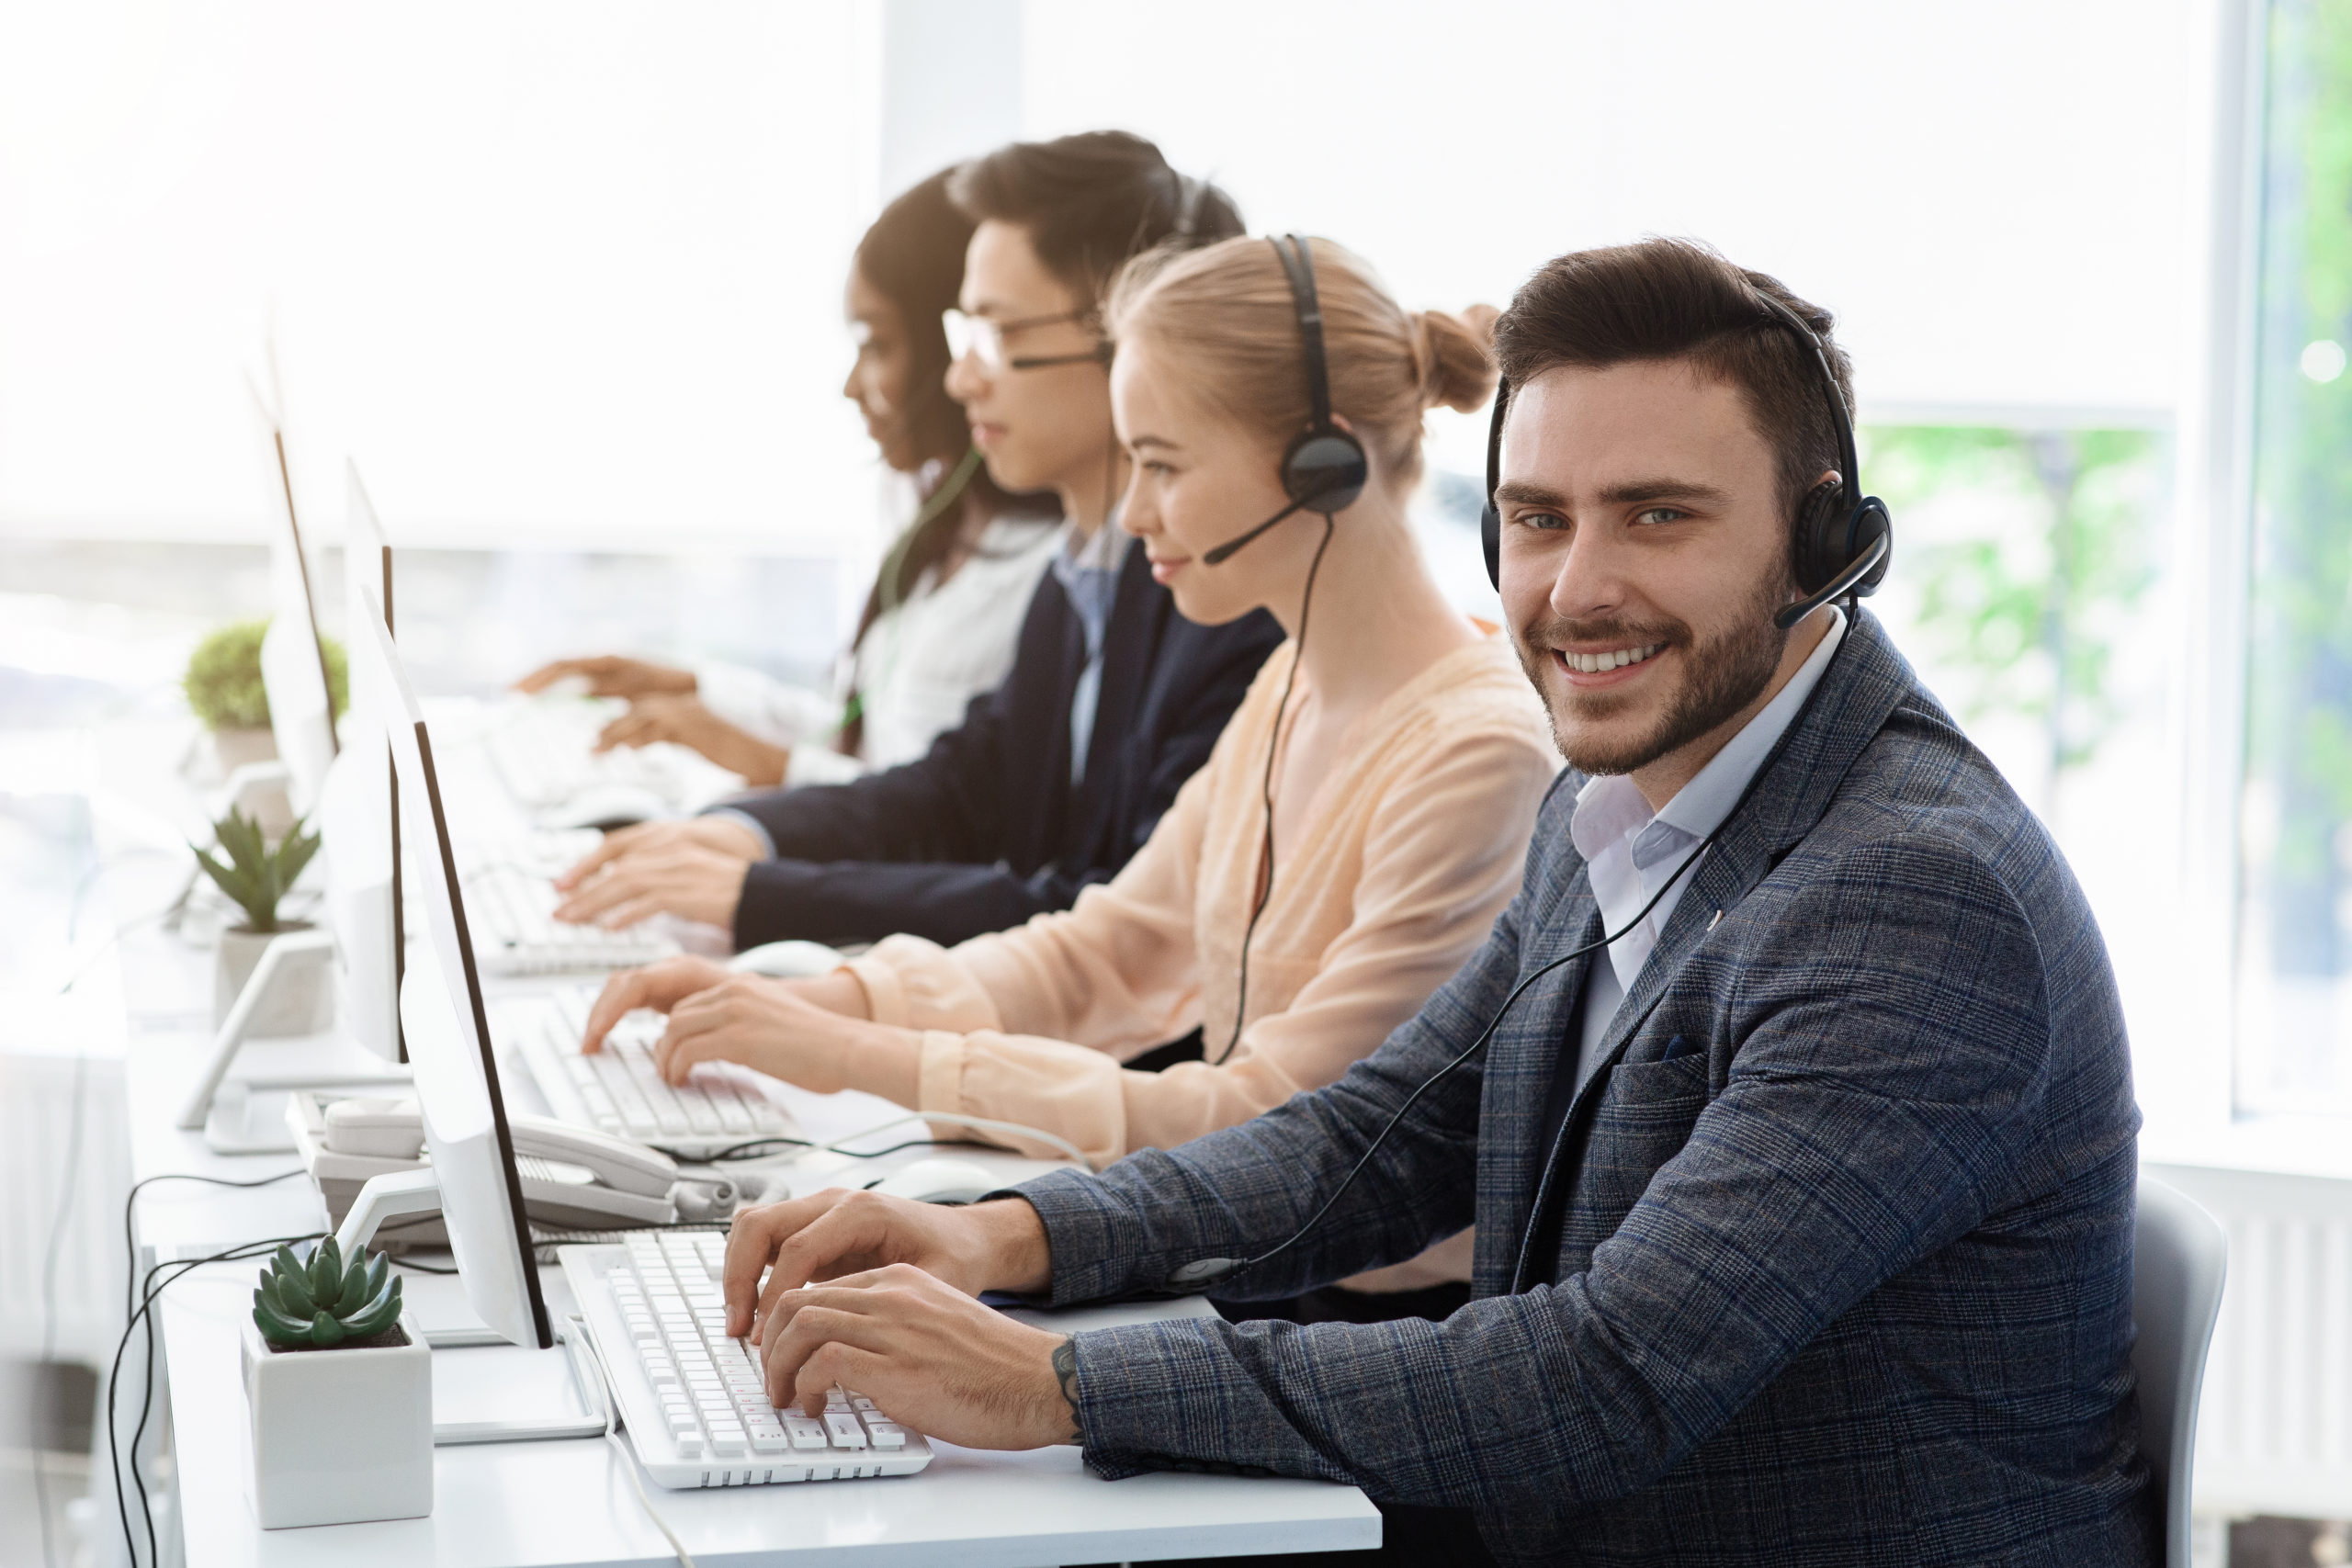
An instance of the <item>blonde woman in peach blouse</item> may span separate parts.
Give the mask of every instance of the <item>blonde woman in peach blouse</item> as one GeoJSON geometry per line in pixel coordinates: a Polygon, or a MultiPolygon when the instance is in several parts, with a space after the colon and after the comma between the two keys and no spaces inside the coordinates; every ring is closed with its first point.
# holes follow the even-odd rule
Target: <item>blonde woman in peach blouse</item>
{"type": "MultiPolygon", "coordinates": [[[[1187,618],[1219,625],[1264,606],[1288,632],[1199,773],[1119,877],[1082,893],[1073,908],[947,949],[902,934],[818,980],[763,980],[684,958],[614,978],[592,1015],[585,1049],[630,1008],[668,1010],[660,1060],[674,1082],[702,1060],[734,1060],[818,1091],[861,1089],[914,1109],[990,1118],[1058,1134],[1100,1165],[1141,1146],[1169,1146],[1239,1122],[1332,1080],[1374,1049],[1467,959],[1517,887],[1538,804],[1558,764],[1542,709],[1503,642],[1451,608],[1430,576],[1406,521],[1429,407],[1478,408],[1494,385],[1482,324],[1400,310],[1361,261],[1329,242],[1311,242],[1334,414],[1367,451],[1369,482],[1334,518],[1302,509],[1216,566],[1205,555],[1286,506],[1281,455],[1311,420],[1299,314],[1279,254],[1268,240],[1244,238],[1132,268],[1111,300],[1115,422],[1136,468],[1121,516],[1187,618]],[[1144,1073],[1121,1065],[1198,1025],[1204,1058],[1144,1073]]],[[[1466,1289],[1467,1235],[1356,1281],[1315,1315],[1387,1316],[1385,1306],[1444,1314],[1466,1289]]]]}

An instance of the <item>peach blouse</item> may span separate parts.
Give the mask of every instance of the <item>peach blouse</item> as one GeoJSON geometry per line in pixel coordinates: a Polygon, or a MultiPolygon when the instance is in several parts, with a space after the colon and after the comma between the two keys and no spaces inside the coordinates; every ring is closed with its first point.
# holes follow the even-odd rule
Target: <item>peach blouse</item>
{"type": "MultiPolygon", "coordinates": [[[[1271,656],[1204,765],[1117,878],[1082,892],[1073,908],[946,949],[909,934],[890,937],[851,963],[876,1021],[922,1031],[917,1106],[1048,1128],[1102,1162],[1141,1146],[1170,1146],[1240,1122],[1336,1078],[1401,1024],[1467,959],[1518,887],[1539,802],[1559,765],[1544,709],[1498,635],[1441,659],[1355,723],[1293,841],[1281,848],[1271,894],[1250,944],[1246,1021],[1231,1051],[1240,945],[1261,860],[1266,747],[1292,644],[1271,656]],[[1208,1057],[1154,1073],[1124,1070],[1122,1062],[1200,1025],[1208,1057]]],[[[1399,1290],[1467,1274],[1467,1245],[1444,1244],[1421,1258],[1351,1283],[1399,1290]]],[[[1052,1151],[1012,1136],[1002,1140],[1031,1154],[1052,1151]]]]}

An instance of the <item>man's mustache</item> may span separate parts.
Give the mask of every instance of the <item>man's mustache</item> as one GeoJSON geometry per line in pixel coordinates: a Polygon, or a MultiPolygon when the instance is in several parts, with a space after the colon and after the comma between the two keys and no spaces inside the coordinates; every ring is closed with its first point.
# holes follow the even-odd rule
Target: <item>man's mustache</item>
{"type": "Polygon", "coordinates": [[[1688,624],[1672,619],[1651,622],[1638,622],[1619,618],[1583,619],[1555,616],[1530,628],[1522,634],[1531,646],[1549,648],[1568,642],[1615,642],[1634,646],[1658,644],[1672,647],[1688,646],[1693,638],[1688,624]]]}

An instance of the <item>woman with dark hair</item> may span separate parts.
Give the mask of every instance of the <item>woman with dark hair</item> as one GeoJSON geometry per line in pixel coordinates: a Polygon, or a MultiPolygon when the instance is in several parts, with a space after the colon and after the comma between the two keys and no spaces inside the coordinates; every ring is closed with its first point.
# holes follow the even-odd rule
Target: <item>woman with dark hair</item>
{"type": "Polygon", "coordinates": [[[1013,495],[996,484],[974,447],[963,412],[942,385],[951,360],[941,315],[956,304],[974,222],[948,199],[946,171],[917,184],[885,209],[856,248],[845,304],[858,352],[842,389],[858,407],[886,464],[914,478],[922,502],[887,554],[860,615],[839,695],[788,685],[750,669],[716,663],[690,670],[614,655],[554,661],[518,682],[532,693],[565,677],[583,679],[594,694],[628,697],[631,706],[603,731],[599,750],[671,739],[760,784],[836,782],[921,757],[937,734],[961,721],[970,699],[999,685],[1012,663],[1023,613],[1056,546],[1058,508],[1050,495],[1013,495]]]}

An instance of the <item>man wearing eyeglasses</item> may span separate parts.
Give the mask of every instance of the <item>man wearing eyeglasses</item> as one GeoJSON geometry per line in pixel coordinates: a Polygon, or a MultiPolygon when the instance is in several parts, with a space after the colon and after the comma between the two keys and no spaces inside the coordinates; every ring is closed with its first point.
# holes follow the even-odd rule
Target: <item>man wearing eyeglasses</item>
{"type": "Polygon", "coordinates": [[[1262,612],[1216,628],[1184,622],[1113,516],[1128,468],[1113,430],[1099,303],[1122,264],[1155,243],[1207,243],[1241,232],[1239,215],[1221,191],[1175,173],[1148,141],[1102,131],[1005,147],[958,170],[950,195],[976,221],[958,309],[944,319],[954,357],[945,387],[964,407],[992,478],[1008,491],[1058,492],[1068,522],[1064,547],[1032,600],[1011,674],[920,761],[849,784],[749,795],[694,821],[636,830],[626,849],[592,869],[604,904],[693,915],[729,908],[738,948],[797,937],[840,944],[906,931],[948,944],[1070,905],[1082,886],[1115,875],[1201,764],[1281,632],[1262,612]]]}

